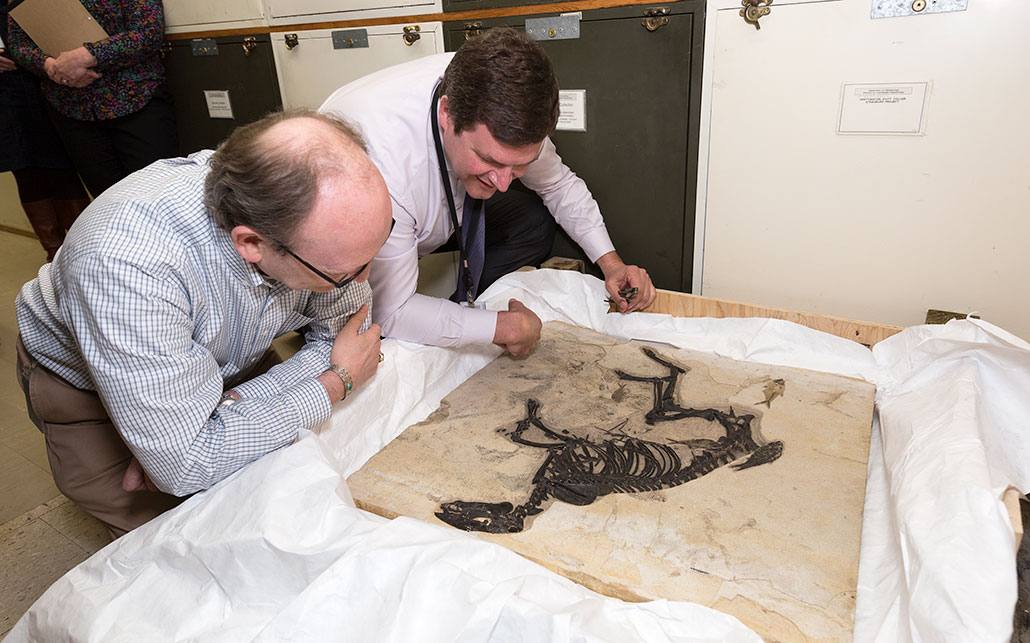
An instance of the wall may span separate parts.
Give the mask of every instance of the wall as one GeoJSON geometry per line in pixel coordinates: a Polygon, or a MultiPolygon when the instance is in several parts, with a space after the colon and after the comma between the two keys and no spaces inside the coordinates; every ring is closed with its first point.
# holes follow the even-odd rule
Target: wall
{"type": "Polygon", "coordinates": [[[968,11],[901,18],[870,20],[871,0],[832,0],[805,4],[775,3],[757,31],[738,16],[739,3],[711,0],[706,41],[706,109],[702,126],[709,141],[700,184],[704,197],[699,213],[700,294],[755,303],[902,325],[922,323],[928,308],[974,312],[1022,337],[1030,337],[1030,299],[1022,295],[1022,281],[1030,272],[1030,173],[1030,88],[1020,67],[1030,56],[1030,42],[1022,26],[1030,22],[1030,4],[1022,0],[970,0],[968,11]],[[931,81],[924,136],[846,136],[835,134],[842,83],[881,83],[931,81]]]}

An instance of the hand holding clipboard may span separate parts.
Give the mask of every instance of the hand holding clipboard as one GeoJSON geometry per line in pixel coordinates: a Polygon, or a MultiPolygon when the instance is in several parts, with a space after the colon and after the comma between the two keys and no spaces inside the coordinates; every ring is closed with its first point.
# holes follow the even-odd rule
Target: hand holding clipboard
{"type": "Polygon", "coordinates": [[[108,35],[78,0],[17,0],[8,5],[8,13],[34,43],[46,54],[56,58],[63,52],[79,48],[85,43],[95,42],[106,39],[108,35]]]}
{"type": "Polygon", "coordinates": [[[91,68],[96,62],[93,55],[82,45],[106,39],[108,35],[78,0],[18,0],[8,6],[8,12],[25,33],[48,58],[44,66],[47,75],[54,83],[77,88],[85,87],[102,75],[91,68]]]}

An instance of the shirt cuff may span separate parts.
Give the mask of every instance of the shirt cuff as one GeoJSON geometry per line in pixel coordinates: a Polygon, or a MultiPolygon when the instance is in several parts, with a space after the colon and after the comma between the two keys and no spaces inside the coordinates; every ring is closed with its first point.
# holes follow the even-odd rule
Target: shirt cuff
{"type": "Polygon", "coordinates": [[[615,250],[615,248],[605,226],[589,231],[576,240],[591,262],[594,263],[602,256],[615,250]]]}
{"type": "Polygon", "coordinates": [[[496,330],[498,315],[497,311],[467,308],[463,308],[461,345],[480,344],[489,344],[493,342],[496,330]]]}
{"type": "Polygon", "coordinates": [[[318,379],[303,379],[284,393],[294,406],[301,427],[309,429],[327,420],[331,416],[332,407],[328,394],[323,384],[318,379]]]}

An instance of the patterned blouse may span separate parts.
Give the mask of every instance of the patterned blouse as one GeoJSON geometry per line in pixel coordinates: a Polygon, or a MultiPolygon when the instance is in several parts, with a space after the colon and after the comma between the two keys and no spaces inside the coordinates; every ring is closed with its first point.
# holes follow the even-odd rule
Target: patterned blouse
{"type": "Polygon", "coordinates": [[[107,120],[131,114],[143,108],[164,81],[164,68],[159,56],[164,30],[163,2],[156,0],[79,0],[109,36],[106,40],[83,44],[97,60],[95,69],[103,76],[84,88],[67,87],[51,82],[43,69],[47,56],[26,35],[14,20],[10,17],[8,51],[20,64],[43,78],[42,91],[47,100],[58,112],[68,117],[85,121],[107,120]]]}

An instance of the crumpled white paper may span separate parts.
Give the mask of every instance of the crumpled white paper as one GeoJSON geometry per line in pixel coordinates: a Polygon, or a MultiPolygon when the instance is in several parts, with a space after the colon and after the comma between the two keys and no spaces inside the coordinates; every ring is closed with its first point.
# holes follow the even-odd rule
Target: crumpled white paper
{"type": "MultiPolygon", "coordinates": [[[[337,407],[327,423],[289,448],[273,453],[108,546],[57,581],[17,624],[6,641],[284,641],[757,641],[758,637],[732,617],[698,605],[666,601],[632,604],[598,595],[502,548],[449,528],[403,518],[389,521],[354,508],[344,479],[406,427],[425,418],[451,390],[500,354],[495,346],[450,350],[386,341],[386,359],[373,381],[337,407]]],[[[612,335],[665,343],[744,360],[833,372],[880,383],[885,441],[874,427],[864,526],[855,640],[999,640],[1015,599],[1012,532],[993,493],[1018,473],[1026,480],[1026,446],[1014,450],[991,422],[1004,417],[1026,428],[1026,382],[1008,378],[1013,368],[1027,370],[1026,344],[987,324],[968,322],[908,330],[868,351],[856,343],[779,320],[674,319],[658,315],[607,315],[602,282],[572,272],[538,271],[504,276],[479,299],[492,309],[505,309],[510,296],[522,300],[543,318],[590,327],[612,335]],[[968,399],[977,410],[962,416],[978,429],[986,458],[934,459],[938,431],[922,434],[965,408],[968,399]],[[961,570],[933,537],[963,542],[961,570]],[[967,510],[974,505],[978,511],[955,521],[936,510],[967,510]],[[950,373],[965,394],[938,390],[950,373]],[[956,509],[950,503],[956,489],[970,501],[956,509]],[[997,353],[983,360],[980,349],[997,343],[997,353]],[[931,479],[944,471],[954,479],[947,486],[931,479]],[[979,386],[967,384],[969,367],[979,373],[979,386]],[[982,556],[985,542],[999,550],[982,556]],[[962,575],[977,569],[979,581],[962,575]]]]}

